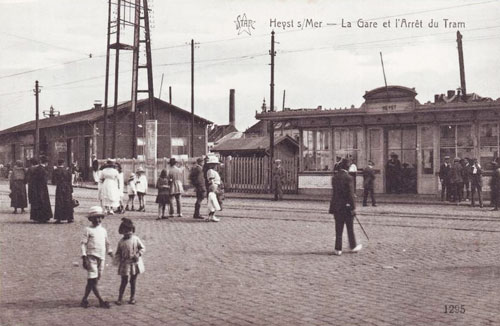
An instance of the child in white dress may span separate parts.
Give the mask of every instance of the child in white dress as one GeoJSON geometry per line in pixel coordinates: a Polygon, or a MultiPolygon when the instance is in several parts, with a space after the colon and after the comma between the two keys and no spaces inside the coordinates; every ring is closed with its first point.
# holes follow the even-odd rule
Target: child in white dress
{"type": "Polygon", "coordinates": [[[208,221],[219,222],[220,220],[219,218],[215,216],[215,212],[221,210],[218,199],[216,194],[217,188],[217,184],[213,183],[209,185],[208,192],[209,190],[208,199],[208,208],[209,212],[208,221]]]}
{"type": "Polygon", "coordinates": [[[139,274],[145,271],[144,265],[142,257],[145,251],[145,246],[139,238],[133,234],[135,231],[135,227],[132,221],[127,218],[122,218],[122,222],[119,228],[119,233],[123,234],[123,238],[119,241],[115,255],[114,263],[118,265],[118,273],[121,277],[121,284],[120,284],[118,301],[116,301],[116,305],[121,305],[125,290],[130,276],[130,297],[129,304],[135,304],[136,279],[139,274]]]}

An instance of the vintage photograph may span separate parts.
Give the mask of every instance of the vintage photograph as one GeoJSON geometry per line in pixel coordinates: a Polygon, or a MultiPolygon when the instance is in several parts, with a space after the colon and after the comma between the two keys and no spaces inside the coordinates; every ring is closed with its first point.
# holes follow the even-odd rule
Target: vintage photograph
{"type": "Polygon", "coordinates": [[[0,226],[0,326],[51,325],[235,325],[239,326],[302,325],[499,325],[500,177],[500,0],[379,0],[0,0],[0,226]]]}

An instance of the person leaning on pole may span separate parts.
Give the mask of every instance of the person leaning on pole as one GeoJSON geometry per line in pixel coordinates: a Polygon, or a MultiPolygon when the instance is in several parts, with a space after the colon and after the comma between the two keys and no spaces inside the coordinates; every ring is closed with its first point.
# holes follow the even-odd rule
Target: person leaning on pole
{"type": "Polygon", "coordinates": [[[332,176],[332,195],[330,203],[329,213],[334,215],[336,234],[334,254],[340,256],[342,253],[342,237],[344,225],[347,227],[348,238],[350,246],[352,252],[357,252],[362,249],[362,245],[356,242],[353,225],[356,212],[355,207],[354,192],[352,178],[348,173],[349,163],[348,159],[343,159],[339,165],[339,171],[332,176]]]}

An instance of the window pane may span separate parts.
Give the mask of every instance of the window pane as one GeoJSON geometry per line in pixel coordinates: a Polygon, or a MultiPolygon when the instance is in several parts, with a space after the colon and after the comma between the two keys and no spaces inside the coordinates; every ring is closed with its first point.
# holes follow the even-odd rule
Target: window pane
{"type": "Polygon", "coordinates": [[[482,124],[480,128],[480,146],[495,146],[495,148],[498,144],[498,128],[497,124],[482,124]]]}
{"type": "Polygon", "coordinates": [[[403,129],[402,131],[402,135],[403,141],[402,145],[404,149],[412,149],[416,148],[416,128],[413,128],[409,129],[403,129]]]}
{"type": "Polygon", "coordinates": [[[440,146],[443,147],[455,147],[455,136],[456,126],[454,125],[447,125],[445,126],[441,126],[440,131],[440,146]]]}
{"type": "Polygon", "coordinates": [[[471,125],[458,125],[457,128],[457,147],[473,147],[472,130],[471,125]]]}
{"type": "Polygon", "coordinates": [[[432,148],[433,146],[433,131],[432,127],[426,126],[425,126],[421,128],[421,144],[422,148],[432,148]]]}
{"type": "Polygon", "coordinates": [[[402,156],[400,160],[401,162],[401,164],[406,164],[405,163],[409,165],[409,167],[416,167],[416,150],[402,150],[402,156]]]}
{"type": "Polygon", "coordinates": [[[490,170],[492,169],[491,161],[492,163],[498,156],[498,151],[497,147],[485,147],[485,146],[480,148],[480,156],[479,160],[481,165],[483,169],[490,170]]]}
{"type": "Polygon", "coordinates": [[[400,149],[401,147],[401,129],[394,129],[388,131],[388,148],[391,149],[400,149]]]}
{"type": "Polygon", "coordinates": [[[328,171],[332,170],[331,140],[331,132],[328,130],[303,130],[303,137],[303,170],[306,171],[328,171]]]}
{"type": "Polygon", "coordinates": [[[372,150],[379,149],[380,149],[381,137],[381,130],[377,129],[373,129],[369,131],[370,137],[370,147],[372,150]]]}

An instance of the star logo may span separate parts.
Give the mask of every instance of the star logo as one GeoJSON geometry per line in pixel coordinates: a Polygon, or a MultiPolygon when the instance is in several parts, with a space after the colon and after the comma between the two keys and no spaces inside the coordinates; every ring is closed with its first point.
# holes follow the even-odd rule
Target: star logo
{"type": "Polygon", "coordinates": [[[238,15],[236,21],[234,21],[236,25],[236,29],[238,30],[238,35],[239,35],[244,32],[248,34],[249,35],[251,35],[251,29],[255,29],[254,25],[255,21],[256,20],[248,19],[247,18],[246,14],[242,14],[244,15],[238,15]]]}

